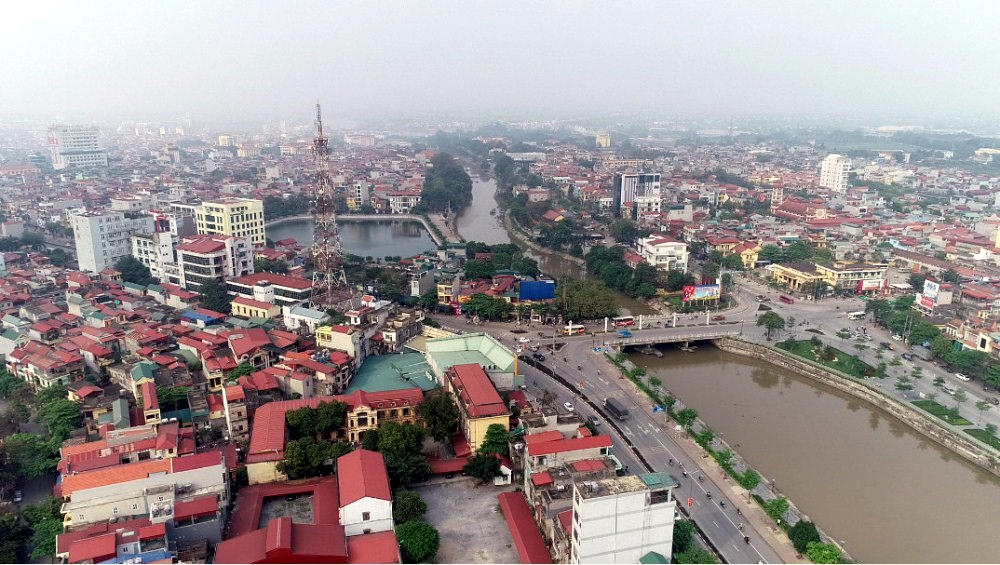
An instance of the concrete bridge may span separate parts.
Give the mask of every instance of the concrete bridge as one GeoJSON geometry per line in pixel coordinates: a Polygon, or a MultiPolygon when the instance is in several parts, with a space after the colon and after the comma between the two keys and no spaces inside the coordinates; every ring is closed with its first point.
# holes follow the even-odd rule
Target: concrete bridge
{"type": "Polygon", "coordinates": [[[717,326],[683,327],[658,330],[644,330],[635,333],[630,337],[623,337],[610,333],[602,339],[606,342],[610,342],[622,346],[648,345],[721,339],[725,337],[738,337],[741,333],[741,328],[739,324],[729,324],[717,326]]]}

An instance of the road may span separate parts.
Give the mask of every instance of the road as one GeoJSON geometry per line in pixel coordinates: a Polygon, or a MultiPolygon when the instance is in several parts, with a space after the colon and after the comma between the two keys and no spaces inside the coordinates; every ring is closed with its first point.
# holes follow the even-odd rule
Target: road
{"type": "MultiPolygon", "coordinates": [[[[691,498],[689,514],[728,563],[775,563],[796,561],[790,543],[775,536],[771,521],[756,504],[748,504],[746,491],[735,485],[704,458],[700,449],[680,431],[675,431],[662,414],[653,414],[651,403],[635,391],[606,360],[603,353],[595,353],[591,336],[579,336],[565,340],[566,345],[556,354],[547,353],[545,364],[568,381],[581,388],[582,394],[597,404],[602,404],[605,397],[612,396],[623,400],[630,411],[630,419],[618,425],[655,471],[668,472],[681,484],[674,494],[684,504],[691,498]],[[746,544],[739,526],[743,522],[752,543],[746,544]],[[726,509],[719,505],[720,499],[727,502],[726,509]],[[683,469],[688,469],[689,477],[683,477],[683,469]],[[700,474],[705,482],[695,480],[700,474]],[[743,516],[735,514],[738,507],[743,516]]],[[[538,399],[544,388],[558,395],[554,405],[564,412],[563,403],[569,401],[582,416],[595,415],[604,420],[607,416],[596,413],[580,398],[574,396],[554,380],[523,362],[518,369],[524,373],[529,393],[538,399]]],[[[475,326],[461,317],[445,321],[445,326],[460,331],[485,331],[509,343],[532,333],[516,334],[510,330],[522,329],[509,324],[489,323],[475,326]]],[[[612,426],[606,424],[601,427],[611,435],[616,445],[614,452],[633,473],[644,469],[612,426]]],[[[663,335],[691,330],[692,328],[678,327],[642,330],[663,335]]],[[[545,345],[549,340],[538,342],[545,345]]]]}

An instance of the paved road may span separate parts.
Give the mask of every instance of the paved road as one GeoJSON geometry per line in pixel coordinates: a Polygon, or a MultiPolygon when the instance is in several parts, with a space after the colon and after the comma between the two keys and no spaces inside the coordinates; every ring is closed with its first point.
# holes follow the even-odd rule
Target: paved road
{"type": "MultiPolygon", "coordinates": [[[[682,484],[674,493],[683,503],[692,498],[689,514],[729,563],[766,563],[795,562],[794,553],[789,543],[775,536],[770,521],[756,505],[748,505],[745,491],[724,477],[704,458],[698,447],[681,433],[673,431],[663,414],[653,414],[651,402],[637,394],[630,383],[622,379],[601,353],[594,352],[591,336],[580,336],[566,340],[566,346],[557,354],[547,354],[545,363],[568,381],[582,387],[582,393],[599,405],[608,395],[622,399],[630,409],[630,419],[618,425],[652,466],[654,471],[668,472],[682,484]],[[738,526],[742,521],[751,540],[750,544],[745,543],[738,526]],[[728,502],[725,510],[719,506],[720,499],[728,502]],[[682,469],[689,469],[689,476],[684,478],[682,469]],[[705,479],[703,483],[695,479],[699,474],[705,479]],[[736,514],[737,506],[743,513],[743,517],[736,514]],[[708,492],[713,493],[713,499],[708,498],[708,492]],[[676,462],[673,467],[669,463],[671,459],[676,462]]],[[[569,400],[583,416],[592,415],[592,410],[579,398],[573,397],[555,381],[525,363],[518,369],[524,372],[530,393],[539,398],[543,387],[557,394],[557,407],[569,400]]],[[[463,317],[445,321],[446,326],[463,331],[486,331],[507,341],[532,334],[511,334],[512,324],[497,324],[471,325],[463,317]]],[[[615,454],[634,472],[643,469],[611,426],[604,425],[616,443],[615,454]]],[[[679,327],[647,331],[665,334],[691,330],[679,327]]]]}

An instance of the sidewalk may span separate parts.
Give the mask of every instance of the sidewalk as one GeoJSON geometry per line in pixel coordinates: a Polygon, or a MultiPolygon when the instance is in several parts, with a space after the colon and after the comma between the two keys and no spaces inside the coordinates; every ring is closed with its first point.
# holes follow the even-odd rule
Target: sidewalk
{"type": "MultiPolygon", "coordinates": [[[[751,497],[749,491],[734,482],[702,448],[692,440],[686,432],[673,432],[673,422],[664,412],[664,421],[655,421],[661,431],[668,436],[694,461],[699,464],[702,473],[721,489],[723,497],[741,510],[743,519],[749,530],[757,533],[763,540],[781,559],[785,563],[805,563],[809,562],[802,556],[798,555],[788,537],[751,497]]],[[[651,405],[652,401],[629,380],[625,379],[628,385],[621,387],[639,403],[651,405]]],[[[609,375],[619,375],[619,370],[602,355],[598,362],[609,375]]],[[[689,478],[694,481],[693,472],[689,478]]]]}

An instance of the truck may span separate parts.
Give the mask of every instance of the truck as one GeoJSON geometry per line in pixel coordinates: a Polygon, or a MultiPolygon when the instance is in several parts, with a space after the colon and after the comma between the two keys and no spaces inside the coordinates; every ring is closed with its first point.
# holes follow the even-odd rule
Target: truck
{"type": "Polygon", "coordinates": [[[923,360],[927,361],[932,359],[933,355],[929,348],[921,345],[914,345],[911,349],[914,355],[923,360]]]}
{"type": "Polygon", "coordinates": [[[787,304],[792,304],[795,302],[794,299],[786,295],[782,295],[778,297],[780,301],[787,304]]]}
{"type": "Polygon", "coordinates": [[[604,406],[610,414],[619,420],[623,421],[627,419],[628,415],[628,410],[623,406],[621,402],[613,398],[606,398],[604,401],[604,406]]]}

